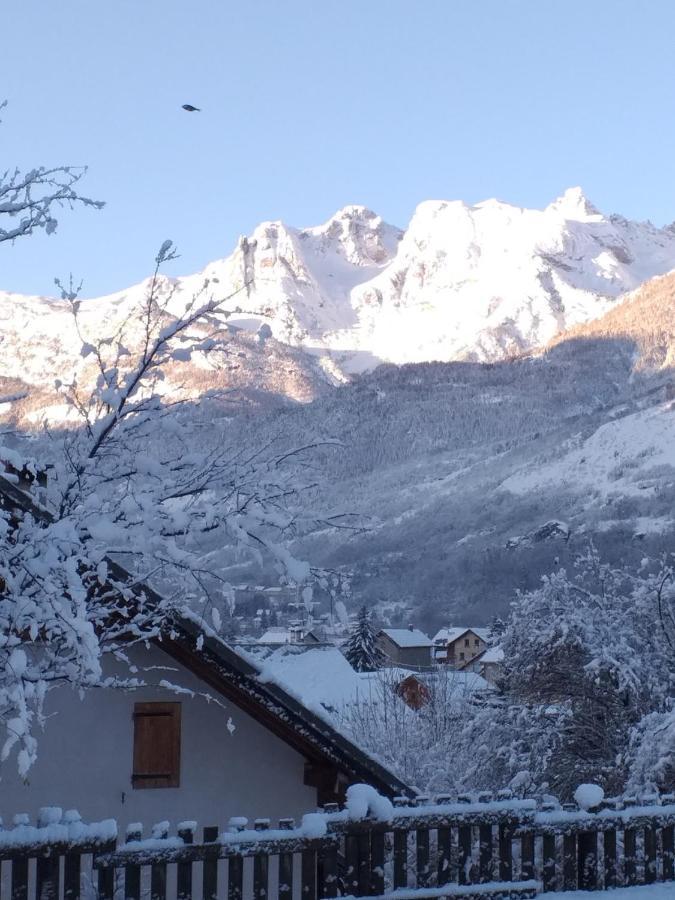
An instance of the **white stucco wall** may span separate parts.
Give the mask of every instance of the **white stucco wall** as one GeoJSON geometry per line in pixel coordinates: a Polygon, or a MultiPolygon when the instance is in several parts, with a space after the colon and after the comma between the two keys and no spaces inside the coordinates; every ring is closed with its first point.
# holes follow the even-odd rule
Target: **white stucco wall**
{"type": "Polygon", "coordinates": [[[30,771],[27,785],[18,778],[14,756],[0,767],[0,816],[9,824],[14,813],[27,812],[33,818],[42,805],[78,809],[85,821],[116,818],[122,830],[129,822],[143,822],[147,829],[158,821],[198,820],[199,825],[226,825],[230,816],[267,817],[299,816],[316,808],[316,790],[304,785],[304,758],[228,700],[225,709],[201,697],[189,698],[155,686],[163,679],[198,692],[214,693],[157,648],[135,649],[132,655],[147,686],[131,691],[91,690],[82,701],[70,688],[62,687],[51,692],[47,704],[48,722],[40,737],[38,761],[30,771]],[[181,701],[181,782],[179,788],[133,789],[131,783],[133,747],[133,706],[137,702],[158,700],[181,701]],[[234,732],[227,730],[228,718],[233,722],[234,732]]]}

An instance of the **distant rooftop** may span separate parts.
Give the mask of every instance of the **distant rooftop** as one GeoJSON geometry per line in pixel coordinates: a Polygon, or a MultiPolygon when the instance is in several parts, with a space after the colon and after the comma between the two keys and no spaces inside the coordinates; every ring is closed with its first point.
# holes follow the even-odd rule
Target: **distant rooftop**
{"type": "Polygon", "coordinates": [[[398,646],[402,648],[407,647],[432,647],[433,643],[427,635],[418,629],[412,628],[404,629],[382,629],[381,633],[383,633],[398,646]]]}

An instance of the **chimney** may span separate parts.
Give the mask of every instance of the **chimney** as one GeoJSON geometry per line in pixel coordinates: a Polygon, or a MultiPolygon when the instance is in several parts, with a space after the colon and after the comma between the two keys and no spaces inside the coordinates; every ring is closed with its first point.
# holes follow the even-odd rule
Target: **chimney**
{"type": "Polygon", "coordinates": [[[412,632],[413,630],[414,632],[414,628],[413,624],[409,624],[408,626],[408,630],[412,632]]]}

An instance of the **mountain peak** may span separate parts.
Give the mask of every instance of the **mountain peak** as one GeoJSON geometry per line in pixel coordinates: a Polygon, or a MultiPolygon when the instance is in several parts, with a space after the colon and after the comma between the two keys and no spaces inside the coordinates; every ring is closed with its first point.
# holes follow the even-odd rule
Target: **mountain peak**
{"type": "Polygon", "coordinates": [[[370,220],[378,218],[377,214],[369,208],[363,205],[357,204],[348,204],[337,211],[329,220],[329,222],[337,220],[354,219],[370,220]]]}
{"type": "Polygon", "coordinates": [[[590,217],[602,216],[600,212],[591,202],[587,197],[581,187],[575,186],[569,188],[560,196],[549,205],[547,209],[561,214],[566,218],[574,220],[577,219],[587,219],[590,217]]]}

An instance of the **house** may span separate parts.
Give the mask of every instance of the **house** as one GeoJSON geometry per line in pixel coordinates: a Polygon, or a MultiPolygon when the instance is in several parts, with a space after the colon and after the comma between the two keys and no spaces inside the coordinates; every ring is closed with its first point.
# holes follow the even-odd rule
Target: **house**
{"type": "Polygon", "coordinates": [[[499,647],[488,647],[464,665],[461,669],[476,672],[482,676],[489,684],[494,685],[499,677],[503,668],[504,656],[504,651],[499,647]]]}
{"type": "Polygon", "coordinates": [[[320,639],[314,631],[299,623],[291,623],[288,627],[280,626],[274,626],[270,628],[258,639],[258,643],[263,644],[277,645],[302,643],[309,644],[316,644],[321,643],[320,639]]]}
{"type": "Polygon", "coordinates": [[[431,691],[427,684],[414,673],[409,673],[395,686],[395,692],[409,708],[418,711],[428,704],[431,699],[431,691]]]}
{"type": "Polygon", "coordinates": [[[440,629],[433,639],[434,651],[434,660],[441,664],[446,664],[456,668],[461,668],[472,659],[487,649],[487,643],[489,629],[478,627],[458,627],[440,629]]]}
{"type": "MultiPolygon", "coordinates": [[[[39,736],[38,757],[24,781],[19,777],[14,757],[2,764],[1,813],[9,817],[21,811],[34,816],[40,807],[76,808],[86,821],[115,817],[122,828],[129,823],[199,819],[200,824],[224,825],[231,816],[265,817],[296,816],[311,808],[339,798],[349,783],[367,782],[386,795],[411,794],[408,787],[344,736],[330,720],[311,709],[288,690],[264,676],[262,663],[243,651],[234,650],[187,609],[166,621],[162,632],[148,642],[130,646],[127,653],[137,684],[132,690],[92,688],[82,697],[66,684],[53,689],[46,697],[44,732],[39,736]]],[[[18,514],[29,511],[38,521],[50,515],[35,505],[27,493],[0,476],[0,504],[18,514]]],[[[106,655],[103,660],[104,676],[129,676],[129,669],[106,655]]],[[[111,559],[106,560],[116,582],[132,583],[127,573],[111,559]]],[[[145,584],[142,589],[149,602],[161,602],[159,596],[145,584]]]]}
{"type": "Polygon", "coordinates": [[[426,634],[410,625],[407,629],[382,629],[377,636],[377,645],[390,664],[413,668],[426,668],[431,667],[433,643],[426,634]]]}

